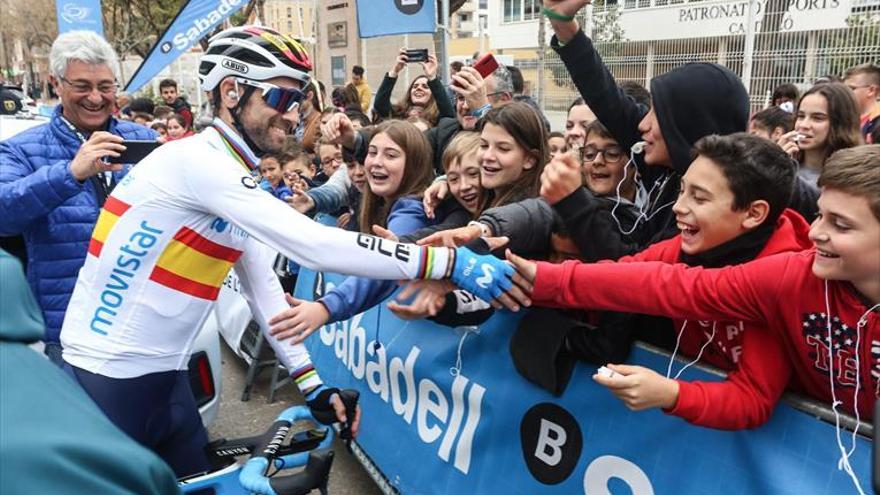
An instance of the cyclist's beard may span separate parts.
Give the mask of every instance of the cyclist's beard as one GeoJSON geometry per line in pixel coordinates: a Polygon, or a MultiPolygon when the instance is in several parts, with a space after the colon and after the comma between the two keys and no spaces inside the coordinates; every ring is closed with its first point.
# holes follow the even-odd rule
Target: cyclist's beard
{"type": "MultiPolygon", "coordinates": [[[[281,151],[285,140],[286,135],[292,134],[293,130],[289,124],[278,114],[272,118],[266,123],[254,125],[252,122],[244,122],[244,128],[248,138],[259,148],[262,153],[273,153],[281,151]]],[[[258,150],[253,151],[258,152],[258,150]]]]}

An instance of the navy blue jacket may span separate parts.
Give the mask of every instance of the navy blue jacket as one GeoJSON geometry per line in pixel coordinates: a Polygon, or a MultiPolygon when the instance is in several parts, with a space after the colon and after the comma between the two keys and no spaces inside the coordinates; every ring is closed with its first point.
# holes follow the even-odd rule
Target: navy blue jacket
{"type": "MultiPolygon", "coordinates": [[[[27,130],[0,144],[0,236],[23,235],[28,253],[28,282],[41,308],[46,325],[45,341],[57,342],[66,309],[73,291],[79,270],[84,262],[90,237],[99,213],[98,193],[92,180],[78,182],[70,173],[70,163],[81,146],[81,141],[60,118],[61,108],[59,104],[50,122],[27,130]]],[[[126,139],[155,140],[155,131],[140,125],[119,121],[111,117],[108,130],[126,139]]],[[[113,173],[117,181],[124,177],[124,171],[113,173]]]]}

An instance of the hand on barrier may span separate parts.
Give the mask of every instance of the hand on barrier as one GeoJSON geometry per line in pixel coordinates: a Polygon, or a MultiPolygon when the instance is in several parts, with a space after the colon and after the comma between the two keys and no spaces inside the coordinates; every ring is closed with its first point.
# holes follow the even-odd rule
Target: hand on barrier
{"type": "Polygon", "coordinates": [[[505,307],[513,311],[518,311],[521,305],[529,306],[530,302],[520,287],[519,276],[510,264],[492,255],[478,255],[466,247],[456,248],[456,255],[455,264],[450,278],[457,286],[470,292],[477,297],[492,304],[495,308],[505,307]]]}
{"type": "Polygon", "coordinates": [[[318,328],[326,324],[330,316],[326,307],[321,302],[306,301],[297,299],[286,293],[285,298],[291,307],[283,311],[269,320],[270,328],[270,334],[279,340],[292,339],[291,346],[302,342],[318,328]]]}
{"type": "Polygon", "coordinates": [[[607,364],[607,369],[616,374],[609,376],[598,372],[592,376],[593,380],[606,387],[631,410],[638,411],[657,407],[667,409],[674,407],[678,401],[679,386],[677,381],[667,378],[648,368],[640,366],[607,364]]]}

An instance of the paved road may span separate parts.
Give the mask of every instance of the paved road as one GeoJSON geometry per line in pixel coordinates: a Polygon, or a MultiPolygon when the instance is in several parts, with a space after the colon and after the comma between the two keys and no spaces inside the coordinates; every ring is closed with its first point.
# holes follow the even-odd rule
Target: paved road
{"type": "MultiPolygon", "coordinates": [[[[291,404],[301,404],[303,400],[292,384],[285,385],[276,395],[274,403],[268,405],[269,370],[264,370],[259,377],[248,402],[241,402],[240,398],[244,385],[246,370],[245,362],[237,357],[225,344],[221,343],[221,353],[223,364],[223,378],[220,410],[217,419],[209,430],[211,440],[221,437],[230,438],[252,435],[264,431],[284,408],[291,404]]],[[[345,448],[340,442],[336,441],[334,446],[336,454],[330,478],[329,491],[331,495],[380,495],[381,492],[359,463],[345,448]]]]}

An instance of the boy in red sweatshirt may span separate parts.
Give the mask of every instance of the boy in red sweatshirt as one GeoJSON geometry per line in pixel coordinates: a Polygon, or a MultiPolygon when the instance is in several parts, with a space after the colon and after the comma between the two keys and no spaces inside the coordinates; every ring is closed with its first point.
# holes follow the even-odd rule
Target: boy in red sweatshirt
{"type": "MultiPolygon", "coordinates": [[[[794,375],[806,394],[870,421],[880,385],[880,294],[880,166],[880,144],[841,150],[830,157],[818,181],[822,191],[818,204],[820,213],[809,232],[815,248],[764,257],[749,263],[717,269],[691,268],[685,265],[660,262],[584,264],[570,261],[560,265],[536,263],[509,255],[524,280],[533,283],[532,304],[634,312],[700,320],[736,319],[761,326],[782,341],[794,375]]],[[[713,397],[706,418],[724,415],[723,404],[713,397]]],[[[631,376],[615,376],[603,383],[625,385],[631,376]]],[[[626,374],[627,367],[611,367],[626,374]]],[[[683,243],[694,233],[684,232],[683,243]]],[[[687,232],[689,225],[680,225],[687,232]]]]}
{"type": "MultiPolygon", "coordinates": [[[[695,159],[682,179],[680,195],[673,208],[681,234],[650,246],[640,253],[622,258],[618,262],[657,261],[712,268],[734,265],[785,252],[801,251],[811,246],[808,236],[809,226],[798,213],[785,209],[792,192],[795,170],[792,162],[776,144],[744,133],[727,136],[708,136],[697,142],[694,147],[695,159]]],[[[733,320],[705,321],[674,318],[673,326],[677,333],[677,353],[730,372],[725,382],[690,382],[673,378],[671,364],[666,377],[642,366],[617,366],[614,371],[631,379],[627,381],[611,380],[600,375],[595,380],[606,386],[632,409],[641,410],[651,407],[662,407],[669,413],[701,426],[725,429],[755,428],[766,422],[789,381],[791,365],[787,361],[782,343],[772,332],[765,331],[764,325],[733,320]]]]}

